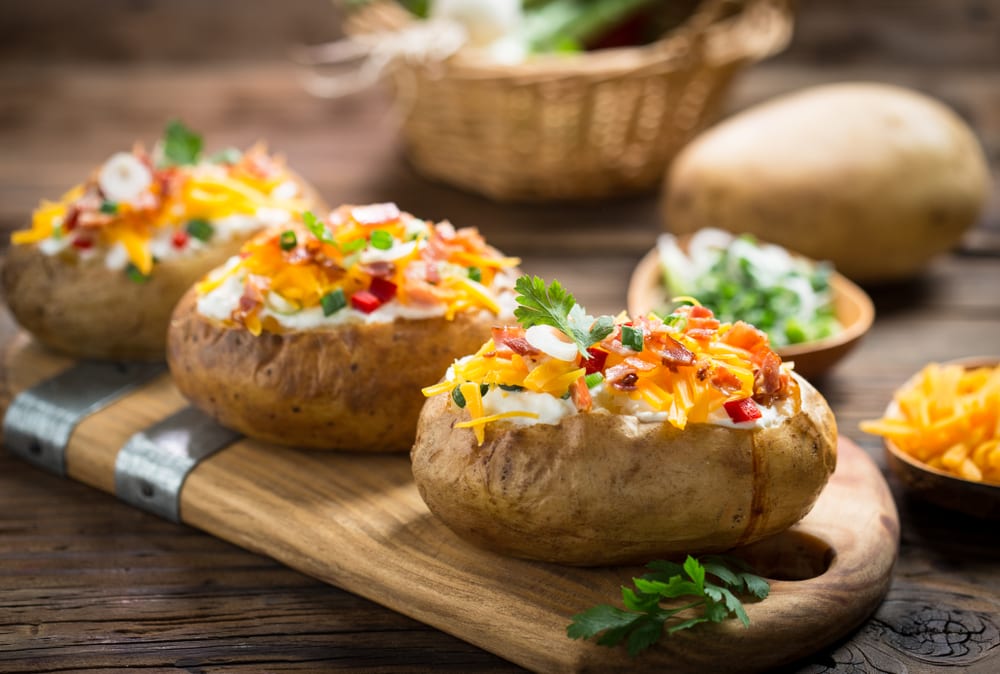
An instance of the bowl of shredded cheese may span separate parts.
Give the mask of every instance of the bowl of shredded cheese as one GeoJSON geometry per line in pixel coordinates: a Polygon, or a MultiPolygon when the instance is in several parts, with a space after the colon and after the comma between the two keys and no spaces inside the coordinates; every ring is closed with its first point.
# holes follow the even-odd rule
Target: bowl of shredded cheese
{"type": "Polygon", "coordinates": [[[929,363],[897,390],[881,419],[861,422],[860,430],[884,437],[888,466],[912,492],[935,504],[977,516],[991,518],[1000,518],[1000,357],[978,357],[941,363],[929,363]]]}

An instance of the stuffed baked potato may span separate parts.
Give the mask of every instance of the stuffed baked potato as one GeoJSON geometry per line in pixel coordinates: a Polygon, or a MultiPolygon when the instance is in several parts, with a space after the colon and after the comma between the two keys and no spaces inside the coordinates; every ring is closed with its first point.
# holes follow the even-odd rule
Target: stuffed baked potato
{"type": "Polygon", "coordinates": [[[319,207],[322,202],[304,181],[258,146],[242,153],[232,149],[210,159],[201,156],[200,138],[178,123],[170,124],[165,140],[150,155],[140,146],[111,156],[86,182],[70,190],[57,202],[44,202],[34,213],[30,229],[14,233],[1,280],[9,307],[19,323],[47,347],[78,357],[130,360],[163,360],[169,317],[177,301],[193,283],[234,254],[248,237],[266,226],[283,224],[303,209],[319,207]]]}
{"type": "Polygon", "coordinates": [[[476,544],[508,555],[572,565],[599,565],[641,561],[674,554],[720,551],[755,541],[791,526],[808,512],[836,466],[836,428],[832,412],[816,389],[782,365],[762,332],[744,323],[720,324],[704,306],[684,306],[663,321],[654,315],[634,320],[586,317],[562,291],[525,278],[518,281],[521,327],[496,328],[492,338],[472,356],[457,360],[441,383],[428,388],[411,457],[415,481],[429,509],[458,534],[476,544]]]}
{"type": "Polygon", "coordinates": [[[246,245],[241,253],[189,292],[177,307],[168,336],[168,362],[179,390],[224,425],[261,440],[300,447],[365,451],[405,451],[411,446],[423,398],[419,389],[437,380],[454,357],[480,345],[495,321],[511,319],[513,277],[506,271],[519,262],[490,248],[475,230],[421,220],[400,211],[393,203],[339,208],[323,222],[306,212],[303,223],[262,233],[246,245]]]}

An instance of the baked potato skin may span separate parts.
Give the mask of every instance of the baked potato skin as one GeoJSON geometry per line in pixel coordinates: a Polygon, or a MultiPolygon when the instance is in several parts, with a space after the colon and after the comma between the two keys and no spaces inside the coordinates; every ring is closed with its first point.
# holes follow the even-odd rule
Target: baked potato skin
{"type": "Polygon", "coordinates": [[[424,401],[420,388],[435,383],[457,355],[475,351],[489,336],[496,317],[486,312],[461,312],[452,322],[442,318],[396,321],[392,323],[343,325],[324,329],[261,333],[257,338],[240,326],[229,327],[198,313],[193,289],[184,296],[174,312],[168,339],[168,362],[179,391],[221,424],[255,438],[279,444],[316,449],[332,449],[377,452],[406,451],[412,446],[417,419],[424,401]]]}
{"type": "MultiPolygon", "coordinates": [[[[100,256],[84,262],[72,255],[50,256],[41,252],[36,244],[9,246],[0,280],[7,304],[18,323],[46,347],[73,357],[112,360],[156,362],[164,360],[167,331],[175,305],[189,288],[207,273],[238,253],[242,245],[252,234],[222,242],[215,242],[194,254],[157,262],[145,283],[128,280],[124,270],[108,270],[100,256]]],[[[298,184],[304,201],[323,212],[329,208],[313,186],[291,170],[291,178],[298,184]]]]}
{"type": "Polygon", "coordinates": [[[151,276],[144,282],[130,281],[123,270],[109,270],[101,259],[81,261],[73,257],[50,256],[41,252],[36,245],[14,245],[9,248],[2,276],[3,290],[9,307],[18,323],[47,347],[74,357],[115,360],[146,361],[163,361],[165,354],[167,328],[175,303],[197,279],[238,252],[243,241],[235,240],[204,248],[195,255],[167,260],[156,265],[151,276]]]}
{"type": "Polygon", "coordinates": [[[681,431],[667,424],[641,424],[633,417],[597,412],[568,416],[558,425],[517,426],[497,423],[488,425],[484,444],[478,447],[471,429],[455,429],[452,424],[465,418],[441,395],[426,401],[411,454],[415,482],[428,508],[460,536],[480,546],[512,556],[578,566],[589,566],[641,562],[674,554],[722,551],[772,535],[794,524],[809,511],[836,465],[836,427],[832,413],[818,392],[799,377],[800,411],[778,428],[749,431],[699,423],[681,431]]]}

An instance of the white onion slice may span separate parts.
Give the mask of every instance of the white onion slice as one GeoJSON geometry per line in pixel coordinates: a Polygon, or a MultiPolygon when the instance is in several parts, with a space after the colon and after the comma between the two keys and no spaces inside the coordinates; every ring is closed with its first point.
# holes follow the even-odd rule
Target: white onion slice
{"type": "Polygon", "coordinates": [[[576,359],[578,351],[577,346],[562,333],[551,326],[543,325],[537,325],[527,328],[525,336],[526,341],[533,347],[555,359],[569,362],[576,359]]]}
{"type": "Polygon", "coordinates": [[[105,198],[110,201],[118,203],[132,203],[151,185],[153,177],[149,169],[135,155],[125,152],[119,152],[111,156],[101,168],[98,177],[99,186],[105,198]]]}

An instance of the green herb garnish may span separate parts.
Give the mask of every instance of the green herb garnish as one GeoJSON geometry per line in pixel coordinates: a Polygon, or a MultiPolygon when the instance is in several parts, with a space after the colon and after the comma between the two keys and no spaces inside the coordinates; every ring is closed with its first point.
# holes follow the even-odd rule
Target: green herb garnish
{"type": "Polygon", "coordinates": [[[644,338],[642,330],[628,325],[622,325],[621,341],[623,345],[637,352],[641,352],[643,349],[644,338]]]}
{"type": "Polygon", "coordinates": [[[148,281],[150,277],[142,273],[140,269],[135,265],[129,261],[125,269],[125,273],[129,280],[136,283],[144,283],[148,281]]]}
{"type": "Polygon", "coordinates": [[[572,295],[555,279],[547,288],[544,280],[538,277],[521,276],[515,283],[515,290],[519,293],[516,298],[519,305],[514,312],[520,324],[526,328],[536,325],[548,325],[561,331],[575,343],[583,359],[592,358],[587,349],[592,345],[602,340],[614,330],[613,318],[609,316],[601,316],[596,319],[588,317],[572,295]]]}
{"type": "Polygon", "coordinates": [[[291,250],[297,246],[297,238],[295,232],[291,230],[286,230],[280,234],[280,246],[282,250],[287,251],[291,250]]]}
{"type": "Polygon", "coordinates": [[[163,154],[166,166],[172,165],[176,166],[197,164],[202,148],[202,137],[188,128],[178,120],[171,120],[166,127],[163,145],[163,154]]]}
{"type": "Polygon", "coordinates": [[[474,266],[467,269],[468,278],[476,282],[481,283],[482,281],[482,272],[480,268],[474,266]]]}
{"type": "Polygon", "coordinates": [[[370,242],[373,247],[380,250],[388,250],[392,248],[394,240],[393,236],[387,230],[375,229],[370,236],[370,242]]]}
{"type": "Polygon", "coordinates": [[[214,234],[214,227],[207,220],[198,218],[187,221],[186,230],[188,234],[201,241],[206,242],[210,240],[214,234]]]}
{"type": "Polygon", "coordinates": [[[585,376],[585,383],[588,389],[592,388],[598,385],[603,382],[604,378],[603,374],[599,372],[595,372],[585,376]]]}
{"type": "Polygon", "coordinates": [[[460,389],[460,386],[456,386],[452,391],[451,396],[453,401],[457,407],[462,408],[466,407],[466,400],[460,389]]]}
{"type": "Polygon", "coordinates": [[[329,316],[339,311],[348,305],[345,294],[343,290],[339,288],[325,294],[320,301],[324,316],[329,316]]]}
{"type": "Polygon", "coordinates": [[[118,210],[118,204],[115,202],[106,200],[102,202],[99,211],[104,214],[113,215],[117,214],[118,210]]]}
{"type": "MultiPolygon", "coordinates": [[[[361,239],[354,239],[340,245],[340,250],[344,253],[349,254],[360,250],[364,248],[366,244],[365,240],[361,239]]],[[[350,264],[345,266],[351,266],[350,264]]]]}
{"type": "Polygon", "coordinates": [[[750,621],[737,594],[748,594],[758,599],[766,598],[770,588],[766,580],[754,574],[744,562],[731,557],[707,556],[702,562],[688,555],[683,565],[674,562],[658,560],[646,565],[653,572],[633,579],[634,589],[622,586],[622,597],[626,610],[607,605],[599,605],[572,617],[573,621],[567,628],[567,635],[574,639],[596,639],[599,646],[616,646],[626,641],[629,656],[634,656],[659,641],[665,631],[667,635],[707,622],[719,622],[735,616],[747,627],[750,621]],[[666,607],[661,606],[661,600],[692,597],[692,601],[666,607]],[[690,617],[682,618],[677,615],[686,611],[697,612],[690,617]],[[708,580],[709,575],[719,582],[708,580]]]}

